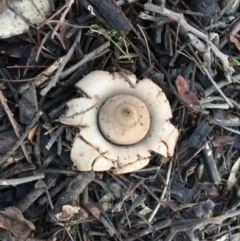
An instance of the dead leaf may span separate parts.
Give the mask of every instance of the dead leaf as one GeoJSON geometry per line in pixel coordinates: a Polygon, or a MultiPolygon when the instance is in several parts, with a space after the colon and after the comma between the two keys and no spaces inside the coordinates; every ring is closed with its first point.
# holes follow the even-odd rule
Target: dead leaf
{"type": "Polygon", "coordinates": [[[58,219],[56,220],[63,222],[68,221],[72,218],[74,214],[78,214],[78,221],[84,220],[88,217],[88,213],[83,209],[80,207],[73,206],[69,205],[64,205],[62,208],[62,212],[59,213],[54,216],[58,219]]]}
{"type": "Polygon", "coordinates": [[[232,35],[230,35],[230,42],[234,43],[237,49],[240,50],[240,44],[237,38],[232,35]]]}
{"type": "Polygon", "coordinates": [[[142,209],[139,211],[139,215],[140,214],[144,216],[149,213],[152,213],[153,210],[148,207],[144,204],[141,205],[142,209]]]}
{"type": "Polygon", "coordinates": [[[35,230],[35,227],[30,221],[26,220],[19,209],[15,207],[8,207],[10,208],[6,208],[5,211],[0,211],[0,228],[2,228],[11,232],[15,237],[20,238],[27,238],[32,230],[35,230]]]}
{"type": "Polygon", "coordinates": [[[178,93],[183,100],[189,104],[197,106],[201,105],[198,99],[195,94],[190,91],[187,83],[184,78],[180,75],[179,75],[175,81],[175,84],[177,88],[178,93]]]}

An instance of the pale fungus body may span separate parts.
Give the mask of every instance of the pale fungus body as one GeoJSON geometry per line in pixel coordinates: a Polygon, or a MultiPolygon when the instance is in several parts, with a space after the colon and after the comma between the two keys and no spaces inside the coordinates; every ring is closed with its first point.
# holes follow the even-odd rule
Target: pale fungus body
{"type": "Polygon", "coordinates": [[[150,125],[150,118],[148,110],[145,104],[137,98],[133,96],[127,95],[118,95],[111,98],[105,102],[99,111],[98,116],[98,122],[99,128],[104,137],[109,141],[114,144],[119,145],[130,145],[135,144],[142,140],[146,135],[149,129],[150,125]]]}
{"type": "Polygon", "coordinates": [[[160,88],[149,79],[144,79],[137,82],[136,76],[132,74],[128,76],[135,88],[132,88],[119,73],[111,73],[104,71],[93,71],[77,83],[76,87],[84,93],[87,97],[82,97],[71,100],[67,103],[68,109],[65,115],[60,118],[60,122],[69,125],[78,126],[81,128],[79,133],[75,139],[71,152],[71,159],[80,171],[100,171],[111,170],[117,174],[135,171],[145,167],[149,162],[151,155],[151,151],[158,153],[166,157],[173,155],[178,135],[178,131],[169,121],[172,115],[169,103],[165,95],[160,88]]]}

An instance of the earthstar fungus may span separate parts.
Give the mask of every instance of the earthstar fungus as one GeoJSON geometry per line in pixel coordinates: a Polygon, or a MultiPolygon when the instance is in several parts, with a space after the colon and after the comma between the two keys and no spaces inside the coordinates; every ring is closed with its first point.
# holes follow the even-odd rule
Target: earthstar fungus
{"type": "Polygon", "coordinates": [[[169,103],[161,88],[148,79],[137,81],[135,74],[129,74],[128,77],[136,88],[131,88],[130,86],[120,74],[116,72],[112,73],[105,71],[93,71],[87,75],[76,84],[76,88],[80,90],[84,93],[85,97],[76,98],[71,100],[67,103],[68,109],[64,116],[60,116],[60,122],[67,125],[80,126],[80,131],[74,141],[71,152],[71,158],[79,171],[100,171],[111,170],[116,174],[131,172],[138,170],[146,166],[149,162],[151,155],[151,151],[158,153],[166,157],[174,155],[174,150],[178,136],[178,131],[169,121],[172,115],[169,103]]]}

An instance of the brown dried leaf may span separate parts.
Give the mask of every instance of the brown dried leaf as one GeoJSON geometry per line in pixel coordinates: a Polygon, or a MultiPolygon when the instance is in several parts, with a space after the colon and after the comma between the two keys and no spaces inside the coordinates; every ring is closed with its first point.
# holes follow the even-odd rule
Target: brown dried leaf
{"type": "Polygon", "coordinates": [[[6,208],[5,211],[0,211],[0,227],[9,231],[16,237],[21,238],[27,238],[32,230],[35,230],[35,227],[30,221],[26,220],[19,209],[15,207],[8,207],[10,208],[6,208]]]}
{"type": "Polygon", "coordinates": [[[232,35],[230,35],[230,42],[234,43],[237,49],[240,50],[240,44],[237,38],[232,35]]]}
{"type": "Polygon", "coordinates": [[[175,84],[177,88],[178,93],[183,100],[189,104],[194,105],[200,105],[200,103],[198,99],[195,94],[192,93],[189,89],[189,87],[187,83],[184,78],[180,75],[179,75],[175,81],[175,84]]]}
{"type": "Polygon", "coordinates": [[[35,125],[29,132],[27,137],[29,141],[29,143],[30,141],[32,145],[33,144],[34,146],[35,142],[34,143],[33,139],[36,133],[38,125],[35,125]]]}
{"type": "Polygon", "coordinates": [[[234,143],[234,138],[230,136],[218,136],[214,137],[214,138],[212,142],[212,145],[215,147],[227,145],[230,145],[234,143]]]}
{"type": "Polygon", "coordinates": [[[82,204],[87,211],[92,214],[95,218],[99,219],[101,212],[99,205],[93,201],[89,198],[87,203],[82,203],[82,204]]]}

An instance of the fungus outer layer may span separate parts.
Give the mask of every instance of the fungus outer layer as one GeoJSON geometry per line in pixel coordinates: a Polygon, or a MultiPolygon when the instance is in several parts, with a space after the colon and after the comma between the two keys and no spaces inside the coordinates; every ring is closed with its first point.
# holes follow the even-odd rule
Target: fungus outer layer
{"type": "Polygon", "coordinates": [[[111,169],[114,173],[119,174],[139,170],[148,164],[151,156],[151,151],[158,153],[166,157],[173,155],[178,135],[178,131],[169,121],[172,115],[169,103],[161,88],[156,85],[149,79],[144,79],[137,82],[136,76],[132,74],[128,76],[135,88],[131,88],[122,76],[118,72],[110,73],[106,71],[93,71],[87,75],[76,84],[76,87],[83,92],[86,96],[71,100],[67,103],[68,109],[66,113],[60,118],[60,122],[68,125],[79,126],[80,131],[74,142],[71,152],[71,159],[80,171],[88,171],[92,170],[99,171],[107,170],[111,169]],[[110,142],[104,137],[99,129],[98,122],[98,117],[99,111],[106,101],[117,95],[129,95],[135,97],[144,103],[149,112],[150,120],[150,127],[145,137],[137,143],[130,145],[117,145],[110,142]]]}

